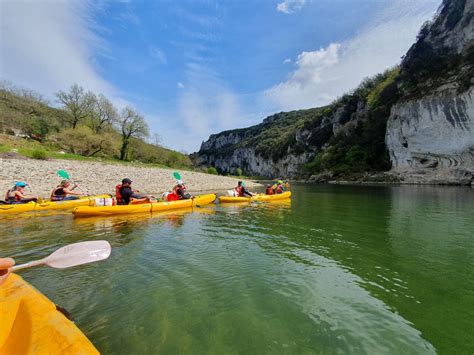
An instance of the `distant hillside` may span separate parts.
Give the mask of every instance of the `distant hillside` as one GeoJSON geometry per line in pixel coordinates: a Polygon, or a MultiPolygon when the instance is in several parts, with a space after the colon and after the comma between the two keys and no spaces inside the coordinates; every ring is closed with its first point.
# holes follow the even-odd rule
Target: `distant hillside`
{"type": "Polygon", "coordinates": [[[327,106],[313,109],[279,113],[265,119],[261,124],[247,128],[227,131],[212,135],[192,157],[195,164],[215,167],[220,173],[234,173],[239,167],[247,175],[261,175],[269,177],[282,177],[311,178],[319,181],[339,179],[389,180],[423,183],[471,183],[474,178],[474,56],[474,0],[444,0],[437,17],[423,25],[416,42],[410,49],[399,67],[365,80],[358,88],[327,106]]]}
{"type": "MultiPolygon", "coordinates": [[[[52,107],[40,95],[27,90],[15,88],[4,83],[0,89],[0,151],[7,152],[12,148],[19,149],[20,153],[27,156],[40,158],[68,156],[56,154],[59,151],[85,157],[100,157],[110,159],[120,159],[123,145],[123,137],[121,127],[121,117],[112,106],[110,109],[110,120],[104,120],[96,110],[93,101],[88,111],[82,116],[82,120],[74,128],[70,125],[73,120],[71,113],[66,110],[52,107]],[[8,139],[9,135],[13,139],[8,139]]],[[[128,139],[126,154],[124,160],[137,161],[173,167],[191,167],[191,162],[187,155],[144,141],[145,135],[137,136],[132,135],[128,139]]]]}

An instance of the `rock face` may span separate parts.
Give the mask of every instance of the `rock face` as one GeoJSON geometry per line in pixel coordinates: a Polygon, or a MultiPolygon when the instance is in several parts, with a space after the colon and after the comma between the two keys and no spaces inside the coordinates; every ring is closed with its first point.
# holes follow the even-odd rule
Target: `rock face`
{"type": "Polygon", "coordinates": [[[434,22],[421,32],[418,42],[412,46],[401,65],[402,89],[405,95],[392,109],[387,125],[386,142],[394,171],[419,172],[423,169],[431,176],[441,175],[455,179],[460,177],[474,176],[474,91],[473,87],[474,15],[474,0],[459,0],[457,1],[445,1],[438,17],[434,22]],[[435,63],[427,68],[418,70],[417,66],[421,65],[424,58],[435,63]]]}
{"type": "Polygon", "coordinates": [[[197,165],[214,166],[222,173],[234,173],[238,167],[248,175],[298,177],[323,174],[333,177],[375,174],[391,169],[392,177],[397,181],[417,183],[461,183],[472,184],[474,176],[474,0],[444,0],[435,19],[422,27],[416,42],[408,51],[399,67],[364,82],[353,92],[326,107],[276,114],[267,118],[259,125],[212,135],[192,157],[197,165]]]}

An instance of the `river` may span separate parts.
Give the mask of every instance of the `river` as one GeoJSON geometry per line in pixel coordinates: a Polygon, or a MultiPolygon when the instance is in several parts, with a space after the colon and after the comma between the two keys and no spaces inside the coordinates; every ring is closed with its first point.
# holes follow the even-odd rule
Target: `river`
{"type": "Polygon", "coordinates": [[[162,214],[112,218],[74,219],[68,212],[43,216],[27,215],[0,218],[0,255],[15,257],[18,263],[42,257],[66,244],[79,241],[105,239],[113,245],[112,255],[107,261],[65,270],[39,268],[22,271],[21,275],[55,302],[69,310],[78,325],[101,352],[118,354],[187,353],[228,354],[379,353],[442,353],[473,354],[474,347],[474,189],[458,187],[409,186],[320,186],[298,185],[292,187],[292,201],[279,203],[218,205],[162,214]]]}

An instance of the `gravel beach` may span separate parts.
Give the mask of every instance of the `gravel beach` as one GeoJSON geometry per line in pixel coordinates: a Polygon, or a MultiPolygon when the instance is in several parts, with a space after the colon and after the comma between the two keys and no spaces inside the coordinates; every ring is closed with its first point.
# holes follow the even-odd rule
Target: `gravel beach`
{"type": "MultiPolygon", "coordinates": [[[[182,170],[151,167],[142,167],[130,164],[120,164],[96,162],[88,162],[69,160],[50,160],[46,161],[30,159],[8,159],[0,158],[0,199],[4,198],[4,193],[17,181],[25,181],[31,186],[32,194],[44,197],[49,197],[51,190],[58,185],[61,179],[57,174],[57,170],[64,170],[68,172],[73,181],[77,181],[83,190],[91,194],[110,193],[115,194],[115,187],[123,178],[128,177],[133,181],[133,187],[144,193],[153,194],[158,197],[164,192],[172,189],[175,183],[172,172],[178,170],[187,186],[190,193],[195,194],[206,192],[222,192],[236,186],[239,179],[182,170]]],[[[246,180],[247,186],[251,189],[262,185],[246,180]]]]}

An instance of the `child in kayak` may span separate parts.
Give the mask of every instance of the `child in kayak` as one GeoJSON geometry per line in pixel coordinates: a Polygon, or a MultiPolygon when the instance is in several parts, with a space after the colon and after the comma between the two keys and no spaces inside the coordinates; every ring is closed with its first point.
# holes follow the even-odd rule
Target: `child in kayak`
{"type": "Polygon", "coordinates": [[[72,191],[79,186],[75,183],[73,187],[69,188],[71,186],[71,182],[68,180],[63,180],[57,187],[52,190],[50,199],[53,201],[74,200],[79,198],[78,195],[83,195],[83,193],[76,192],[72,191]]]}
{"type": "Polygon", "coordinates": [[[9,190],[8,190],[5,197],[5,201],[9,204],[21,204],[31,202],[31,201],[35,202],[39,201],[37,196],[28,196],[25,194],[25,190],[26,186],[29,186],[24,182],[18,182],[9,190]]]}
{"type": "Polygon", "coordinates": [[[234,189],[237,197],[252,197],[253,195],[254,194],[250,193],[246,187],[245,182],[243,181],[238,181],[238,186],[234,189]]]}
{"type": "Polygon", "coordinates": [[[193,196],[187,192],[187,190],[186,186],[182,180],[177,180],[177,184],[174,187],[172,192],[166,194],[165,196],[167,201],[172,201],[190,199],[195,197],[193,196]]]}

